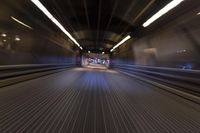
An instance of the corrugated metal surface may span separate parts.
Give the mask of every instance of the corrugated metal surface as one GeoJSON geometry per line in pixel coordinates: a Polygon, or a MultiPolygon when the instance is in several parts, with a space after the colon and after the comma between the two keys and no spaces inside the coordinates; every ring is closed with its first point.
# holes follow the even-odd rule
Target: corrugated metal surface
{"type": "Polygon", "coordinates": [[[81,68],[77,68],[72,70],[54,74],[43,77],[0,89],[0,132],[3,133],[30,133],[28,132],[43,133],[48,132],[57,133],[61,132],[66,133],[199,133],[200,129],[200,106],[172,94],[168,93],[148,84],[121,74],[115,71],[109,70],[93,69],[81,68]]]}

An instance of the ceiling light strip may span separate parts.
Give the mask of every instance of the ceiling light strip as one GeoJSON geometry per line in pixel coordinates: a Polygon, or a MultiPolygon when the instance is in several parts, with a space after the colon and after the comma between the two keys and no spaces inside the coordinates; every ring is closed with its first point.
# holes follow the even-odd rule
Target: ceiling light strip
{"type": "Polygon", "coordinates": [[[155,21],[162,16],[168,12],[172,9],[179,5],[180,3],[184,1],[185,0],[174,0],[172,1],[163,8],[160,10],[149,19],[143,24],[143,27],[146,27],[153,23],[155,21]]]}
{"type": "Polygon", "coordinates": [[[32,27],[24,23],[16,18],[12,16],[10,17],[16,22],[30,29],[34,29],[32,27]]]}
{"type": "Polygon", "coordinates": [[[56,20],[53,16],[46,8],[39,0],[30,0],[46,15],[56,26],[57,24],[57,27],[71,39],[82,51],[83,49],[80,45],[75,39],[76,38],[73,38],[71,34],[57,21],[59,20],[56,20]]]}
{"type": "Polygon", "coordinates": [[[127,36],[121,41],[110,50],[110,52],[112,52],[121,45],[131,38],[131,36],[129,35],[127,36]]]}

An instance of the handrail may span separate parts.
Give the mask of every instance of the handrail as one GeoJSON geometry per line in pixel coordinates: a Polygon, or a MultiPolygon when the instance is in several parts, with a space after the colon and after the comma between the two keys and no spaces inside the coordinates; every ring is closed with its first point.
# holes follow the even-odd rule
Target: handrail
{"type": "Polygon", "coordinates": [[[200,93],[200,73],[199,71],[189,70],[183,71],[185,70],[163,68],[159,67],[160,68],[156,67],[141,66],[135,65],[125,65],[119,64],[121,65],[113,65],[113,67],[121,71],[127,72],[130,73],[144,77],[164,83],[178,87],[183,90],[187,90],[191,92],[193,91],[195,93],[200,93]]]}
{"type": "Polygon", "coordinates": [[[29,68],[38,68],[45,67],[60,66],[69,65],[69,64],[73,65],[75,63],[66,63],[64,64],[27,64],[13,65],[4,65],[0,66],[0,71],[14,69],[29,68]]]}
{"type": "Polygon", "coordinates": [[[118,67],[119,69],[119,67],[124,68],[135,69],[140,70],[138,69],[144,70],[156,72],[162,73],[165,74],[163,73],[167,74],[178,75],[182,77],[186,77],[191,76],[193,78],[200,79],[200,71],[198,70],[182,70],[174,68],[173,69],[169,68],[168,70],[168,68],[154,67],[141,66],[135,65],[114,65],[114,67],[118,67]]]}
{"type": "Polygon", "coordinates": [[[47,75],[62,71],[73,67],[76,66],[75,64],[71,63],[67,64],[43,64],[39,65],[37,64],[17,65],[1,66],[0,69],[0,88],[3,87],[17,83],[32,79],[47,75]]]}
{"type": "Polygon", "coordinates": [[[164,70],[177,71],[187,73],[199,73],[200,75],[200,70],[192,70],[188,69],[190,70],[186,69],[182,69],[174,68],[162,67],[148,66],[138,65],[124,64],[116,64],[118,65],[115,64],[114,66],[122,66],[135,67],[136,69],[136,67],[140,68],[155,69],[160,70],[164,70]]]}

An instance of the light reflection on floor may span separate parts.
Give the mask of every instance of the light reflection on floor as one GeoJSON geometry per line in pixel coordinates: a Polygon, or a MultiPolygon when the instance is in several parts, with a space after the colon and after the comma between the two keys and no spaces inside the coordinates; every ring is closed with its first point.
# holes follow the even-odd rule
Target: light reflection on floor
{"type": "Polygon", "coordinates": [[[90,65],[79,67],[81,68],[77,68],[74,70],[79,71],[92,71],[105,72],[114,74],[118,74],[118,72],[110,69],[104,65],[98,64],[90,64],[90,65]]]}

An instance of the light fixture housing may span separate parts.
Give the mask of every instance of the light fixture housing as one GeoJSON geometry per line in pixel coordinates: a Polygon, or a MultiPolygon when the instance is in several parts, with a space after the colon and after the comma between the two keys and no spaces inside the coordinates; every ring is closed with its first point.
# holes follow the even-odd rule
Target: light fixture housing
{"type": "Polygon", "coordinates": [[[165,7],[160,10],[149,19],[143,24],[143,27],[146,27],[153,23],[155,21],[162,16],[168,12],[172,9],[179,5],[180,3],[184,1],[185,0],[174,0],[172,1],[165,6],[165,7]]]}
{"type": "Polygon", "coordinates": [[[56,20],[53,16],[42,3],[38,0],[30,0],[46,15],[59,29],[73,41],[82,51],[83,49],[80,45],[75,39],[76,38],[73,38],[71,34],[57,21],[59,20],[56,20]]]}
{"type": "Polygon", "coordinates": [[[127,36],[121,41],[110,50],[110,52],[112,52],[117,48],[128,40],[131,39],[131,36],[129,35],[127,36]]]}

